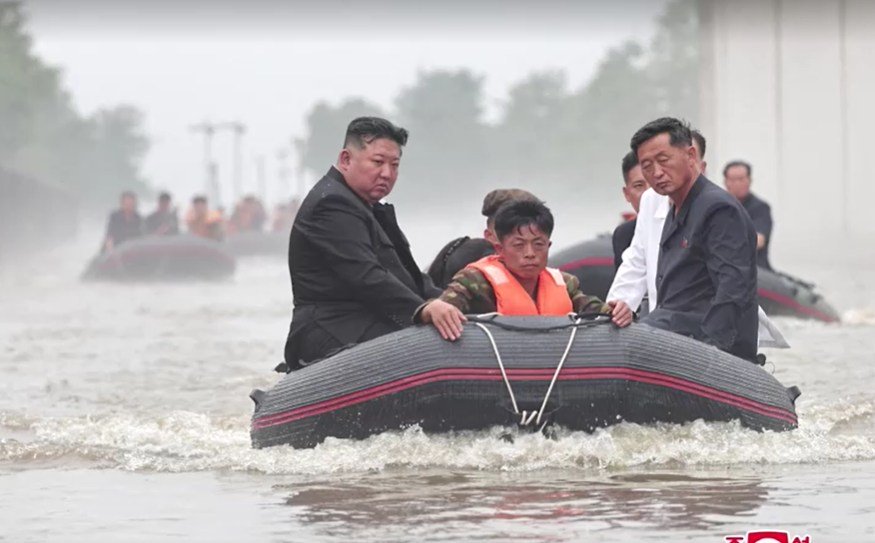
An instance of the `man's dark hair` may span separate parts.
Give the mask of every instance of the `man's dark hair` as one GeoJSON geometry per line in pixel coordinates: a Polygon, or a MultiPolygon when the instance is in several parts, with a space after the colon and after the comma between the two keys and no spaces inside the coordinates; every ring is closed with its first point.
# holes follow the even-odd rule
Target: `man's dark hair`
{"type": "Polygon", "coordinates": [[[697,129],[693,129],[691,132],[692,137],[697,145],[700,151],[700,160],[704,160],[705,155],[706,151],[706,139],[697,129]]]}
{"type": "Polygon", "coordinates": [[[396,126],[386,119],[375,117],[359,117],[350,122],[347,129],[344,141],[344,149],[352,145],[360,149],[378,139],[389,139],[395,142],[401,147],[407,144],[408,137],[408,133],[406,129],[396,126]]]}
{"type": "Polygon", "coordinates": [[[667,117],[663,117],[650,122],[645,125],[636,132],[631,139],[630,145],[633,152],[637,155],[638,148],[645,142],[661,134],[666,133],[670,136],[670,145],[677,147],[692,146],[692,133],[688,123],[675,118],[667,117]]]}
{"type": "Polygon", "coordinates": [[[724,168],[723,174],[725,178],[729,169],[736,166],[741,166],[745,168],[748,176],[750,179],[752,172],[752,168],[751,164],[745,161],[741,160],[733,160],[726,164],[724,168]]]}
{"type": "Polygon", "coordinates": [[[520,200],[505,203],[497,212],[495,218],[495,233],[499,240],[527,226],[535,226],[549,237],[552,233],[554,226],[554,218],[548,207],[541,202],[520,200]]]}
{"type": "Polygon", "coordinates": [[[622,171],[624,182],[624,184],[628,183],[628,174],[634,167],[638,165],[638,161],[637,156],[634,152],[630,151],[623,157],[622,162],[622,171]]]}
{"type": "Polygon", "coordinates": [[[120,198],[121,199],[129,198],[136,199],[138,199],[137,198],[136,194],[132,191],[126,190],[121,193],[120,198]]]}
{"type": "Polygon", "coordinates": [[[192,198],[192,204],[204,203],[205,204],[207,203],[207,199],[205,196],[201,195],[197,195],[192,198]]]}
{"type": "Polygon", "coordinates": [[[170,193],[165,191],[166,192],[161,192],[159,195],[159,201],[164,202],[170,202],[172,198],[171,194],[170,193]]]}

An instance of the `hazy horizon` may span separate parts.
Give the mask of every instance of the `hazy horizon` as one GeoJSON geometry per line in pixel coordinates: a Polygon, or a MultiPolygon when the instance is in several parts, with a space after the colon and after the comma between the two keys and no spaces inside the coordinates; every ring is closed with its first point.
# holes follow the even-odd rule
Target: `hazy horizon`
{"type": "MultiPolygon", "coordinates": [[[[86,114],[122,103],[134,105],[145,112],[145,127],[153,145],[143,164],[143,174],[155,189],[171,189],[181,200],[203,189],[202,138],[188,129],[201,121],[242,121],[248,128],[244,141],[244,190],[255,190],[255,157],[265,156],[270,199],[276,200],[281,189],[277,186],[278,150],[291,150],[291,138],[304,136],[306,112],[320,100],[336,103],[347,97],[359,96],[388,109],[398,92],[424,70],[466,68],[484,77],[485,116],[494,121],[510,86],[532,73],[558,69],[566,73],[570,89],[584,85],[609,48],[630,39],[647,43],[664,2],[551,2],[534,8],[523,2],[480,2],[474,6],[458,3],[420,8],[383,1],[349,7],[335,1],[313,6],[302,3],[254,2],[243,5],[229,2],[143,3],[95,1],[61,5],[47,0],[27,0],[24,5],[36,53],[48,63],[63,69],[63,81],[79,111],[86,114]]],[[[231,135],[223,132],[214,140],[214,155],[219,165],[220,182],[228,190],[231,171],[231,135]]],[[[287,164],[294,170],[295,156],[287,164]]]]}

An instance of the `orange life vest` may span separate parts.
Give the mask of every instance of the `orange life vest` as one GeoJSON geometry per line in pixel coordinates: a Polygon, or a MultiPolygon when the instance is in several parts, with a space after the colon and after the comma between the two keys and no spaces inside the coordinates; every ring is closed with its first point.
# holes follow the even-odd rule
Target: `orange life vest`
{"type": "Polygon", "coordinates": [[[530,316],[534,315],[551,316],[565,316],[573,310],[566,284],[561,272],[557,269],[547,268],[540,273],[537,289],[537,301],[533,300],[529,294],[496,255],[491,255],[468,265],[468,267],[478,270],[486,277],[493,289],[497,304],[497,312],[502,315],[515,316],[530,316]]]}

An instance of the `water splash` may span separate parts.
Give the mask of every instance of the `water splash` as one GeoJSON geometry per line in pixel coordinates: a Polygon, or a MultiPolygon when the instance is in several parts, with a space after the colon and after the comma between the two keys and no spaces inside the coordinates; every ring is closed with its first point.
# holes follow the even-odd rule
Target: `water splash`
{"type": "Polygon", "coordinates": [[[848,325],[854,325],[871,326],[875,325],[875,309],[867,308],[859,308],[857,309],[852,309],[844,312],[842,316],[842,323],[848,325]]]}
{"type": "MultiPolygon", "coordinates": [[[[252,471],[273,474],[318,474],[383,470],[392,467],[433,468],[437,467],[508,471],[528,471],[551,468],[596,469],[648,466],[821,463],[875,459],[875,436],[859,428],[871,428],[875,404],[870,401],[844,401],[811,406],[800,417],[800,429],[787,433],[755,432],[741,427],[738,423],[707,423],[699,421],[684,425],[665,424],[646,426],[625,423],[590,434],[558,429],[553,438],[496,428],[484,431],[429,435],[417,428],[385,433],[361,441],[330,439],[315,449],[295,450],[286,446],[254,451],[250,446],[246,417],[211,418],[205,414],[177,411],[154,419],[123,415],[42,419],[29,423],[33,440],[0,439],[0,462],[48,461],[71,457],[133,471],[182,472],[212,470],[252,471]]],[[[21,427],[25,419],[0,414],[0,422],[21,427]]]]}

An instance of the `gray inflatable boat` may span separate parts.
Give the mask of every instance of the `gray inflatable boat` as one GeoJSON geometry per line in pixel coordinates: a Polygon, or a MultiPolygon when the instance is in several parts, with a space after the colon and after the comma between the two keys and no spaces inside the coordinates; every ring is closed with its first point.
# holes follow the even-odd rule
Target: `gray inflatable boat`
{"type": "Polygon", "coordinates": [[[519,425],[540,430],[550,423],[585,432],[625,421],[639,424],[737,420],[752,429],[780,431],[796,428],[795,398],[800,394],[796,387],[786,388],[761,367],[691,339],[640,324],[618,330],[602,316],[588,321],[559,317],[491,317],[467,324],[462,338],[453,343],[442,340],[432,327],[413,327],[342,351],[327,359],[284,376],[270,391],[252,391],[255,408],[251,426],[252,445],[257,448],[283,444],[311,448],[329,437],[361,439],[380,432],[418,425],[427,432],[481,429],[499,425],[519,425]]]}

